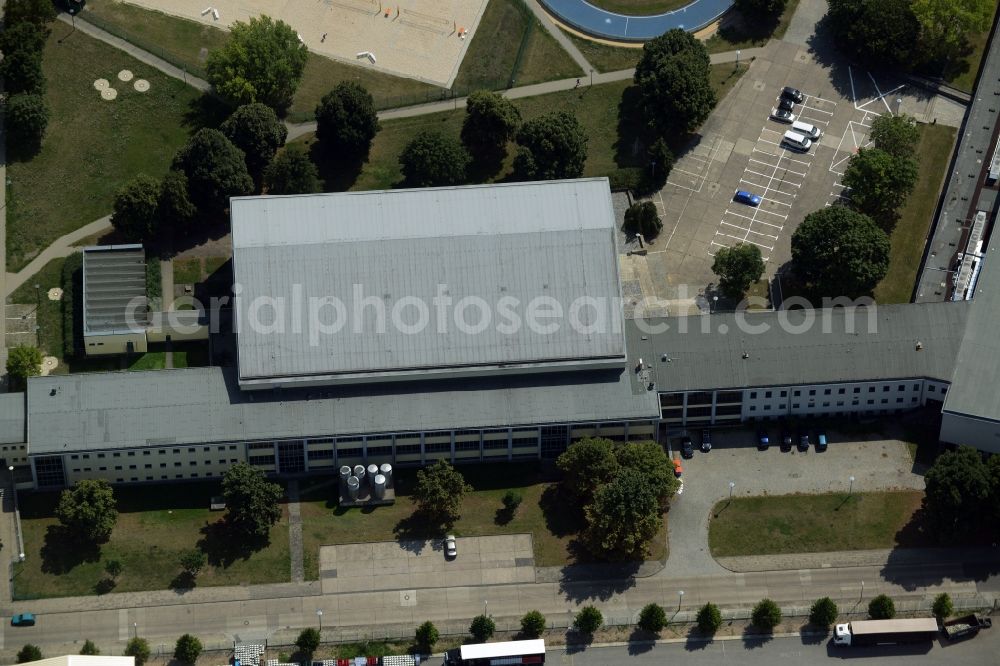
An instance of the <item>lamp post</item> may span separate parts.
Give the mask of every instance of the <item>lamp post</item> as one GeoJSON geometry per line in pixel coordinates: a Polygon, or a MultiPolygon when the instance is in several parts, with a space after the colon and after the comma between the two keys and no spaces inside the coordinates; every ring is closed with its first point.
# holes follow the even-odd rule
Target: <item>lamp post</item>
{"type": "Polygon", "coordinates": [[[322,624],[323,612],[321,609],[317,609],[316,614],[318,618],[319,630],[321,633],[322,629],[322,624]]]}
{"type": "Polygon", "coordinates": [[[487,616],[488,600],[484,600],[484,611],[483,615],[486,616],[487,616]]]}
{"type": "Polygon", "coordinates": [[[137,622],[133,622],[134,636],[134,638],[138,639],[137,638],[137,622]]]}
{"type": "Polygon", "coordinates": [[[735,483],[733,482],[729,482],[729,488],[730,492],[729,499],[731,502],[735,483]]]}
{"type": "Polygon", "coordinates": [[[593,86],[593,82],[594,70],[592,67],[590,70],[590,87],[592,87],[593,86]]]}
{"type": "Polygon", "coordinates": [[[680,610],[682,603],[684,594],[685,594],[683,590],[679,590],[679,598],[678,611],[680,610]]]}
{"type": "Polygon", "coordinates": [[[864,582],[865,581],[861,580],[861,597],[863,600],[864,588],[864,582]]]}
{"type": "Polygon", "coordinates": [[[855,481],[855,477],[853,475],[849,477],[850,488],[849,486],[849,497],[852,493],[853,489],[853,482],[855,481]]]}
{"type": "Polygon", "coordinates": [[[25,555],[23,551],[23,538],[21,534],[21,528],[20,524],[18,498],[16,482],[14,475],[14,466],[9,464],[8,469],[10,476],[11,484],[13,488],[14,509],[15,517],[15,528],[18,541],[19,555],[19,561],[22,562],[25,560],[25,555]]]}
{"type": "Polygon", "coordinates": [[[896,101],[896,115],[898,116],[900,113],[900,107],[902,102],[902,98],[897,98],[896,101]]]}
{"type": "Polygon", "coordinates": [[[740,50],[736,50],[736,62],[735,67],[738,71],[739,66],[740,50]]]}
{"type": "Polygon", "coordinates": [[[717,309],[718,297],[719,296],[715,295],[712,298],[712,306],[710,309],[710,313],[716,311],[717,309]]]}

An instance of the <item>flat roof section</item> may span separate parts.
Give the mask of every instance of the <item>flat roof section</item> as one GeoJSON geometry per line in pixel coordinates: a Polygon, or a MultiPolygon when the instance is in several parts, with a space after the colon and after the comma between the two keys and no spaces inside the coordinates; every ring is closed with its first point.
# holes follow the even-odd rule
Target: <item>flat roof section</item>
{"type": "Polygon", "coordinates": [[[607,178],[547,182],[294,196],[233,198],[231,204],[235,281],[240,300],[236,307],[240,382],[244,388],[389,381],[624,366],[625,354],[613,212],[607,178]],[[561,307],[562,318],[536,317],[530,326],[531,316],[561,307]]]}
{"type": "Polygon", "coordinates": [[[950,382],[970,307],[967,301],[879,306],[872,317],[873,331],[869,330],[868,308],[732,313],[625,321],[631,365],[640,357],[653,368],[651,375],[658,391],[667,392],[926,377],[950,382]],[[849,325],[849,317],[854,319],[853,329],[849,325]]]}
{"type": "Polygon", "coordinates": [[[478,378],[432,382],[326,387],[322,390],[286,389],[262,392],[241,392],[233,368],[210,367],[140,372],[114,372],[33,377],[28,380],[27,407],[31,428],[28,454],[58,454],[80,451],[327,436],[429,431],[474,428],[659,418],[656,392],[632,387],[630,371],[620,370],[546,374],[504,378],[478,378]]]}
{"type": "Polygon", "coordinates": [[[129,306],[136,299],[147,299],[145,254],[141,244],[85,247],[83,251],[83,323],[85,335],[96,335],[132,332],[143,329],[148,322],[146,307],[134,308],[130,316],[129,306]],[[139,327],[131,326],[132,322],[139,327]]]}

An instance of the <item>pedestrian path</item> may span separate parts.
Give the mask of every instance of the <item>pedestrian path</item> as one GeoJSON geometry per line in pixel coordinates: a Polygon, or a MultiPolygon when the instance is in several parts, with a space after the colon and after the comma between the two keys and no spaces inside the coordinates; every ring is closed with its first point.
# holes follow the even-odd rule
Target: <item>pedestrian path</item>
{"type": "Polygon", "coordinates": [[[16,273],[7,273],[4,297],[8,296],[37,273],[50,261],[57,258],[66,257],[79,250],[75,244],[88,237],[111,229],[110,215],[99,219],[61,237],[47,247],[40,253],[26,266],[16,273]]]}
{"type": "Polygon", "coordinates": [[[300,497],[298,480],[294,479],[288,482],[287,493],[288,502],[287,506],[289,518],[289,542],[291,577],[292,583],[300,583],[304,581],[304,559],[302,525],[300,507],[300,497]]]}

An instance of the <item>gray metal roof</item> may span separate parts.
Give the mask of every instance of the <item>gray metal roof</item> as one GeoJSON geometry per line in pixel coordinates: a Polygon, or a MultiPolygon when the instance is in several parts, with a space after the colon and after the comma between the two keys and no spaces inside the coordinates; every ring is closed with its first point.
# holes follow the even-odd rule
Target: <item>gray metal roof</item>
{"type": "MultiPolygon", "coordinates": [[[[237,314],[240,377],[245,387],[255,379],[268,384],[273,379],[342,382],[372,379],[427,378],[429,372],[447,376],[483,374],[553,365],[583,368],[624,364],[625,349],[620,325],[620,289],[614,240],[614,218],[607,179],[271,197],[248,197],[231,199],[235,281],[241,294],[237,314]],[[606,302],[606,326],[599,332],[578,332],[563,319],[556,332],[542,333],[521,325],[516,332],[499,332],[501,298],[524,318],[528,303],[537,297],[552,297],[565,309],[582,296],[606,302]],[[310,298],[336,297],[345,306],[342,330],[312,336],[307,320],[310,298]],[[279,332],[255,330],[251,325],[253,301],[259,297],[283,298],[285,327],[279,332]],[[462,332],[455,322],[455,308],[465,297],[483,298],[493,318],[482,332],[462,332]],[[419,322],[420,314],[412,298],[427,306],[427,324],[420,332],[404,332],[392,324],[393,306],[406,326],[419,322]],[[359,307],[358,293],[384,306],[386,327],[379,333],[374,305],[359,307]],[[435,298],[451,299],[442,322],[435,298]],[[296,298],[302,307],[295,316],[296,298]]],[[[580,310],[582,324],[597,323],[593,308],[580,310]]],[[[474,306],[467,309],[466,322],[480,322],[480,309],[474,306]]],[[[273,310],[264,308],[257,321],[272,322],[273,310]]],[[[321,317],[329,324],[337,315],[329,306],[321,317]]]]}
{"type": "Polygon", "coordinates": [[[953,384],[947,395],[943,410],[1000,422],[1000,391],[997,386],[1000,381],[1000,250],[992,240],[985,254],[973,299],[968,302],[971,309],[954,372],[953,384]]]}
{"type": "Polygon", "coordinates": [[[875,332],[869,332],[867,309],[830,309],[819,311],[749,312],[741,316],[731,313],[689,317],[671,317],[645,320],[644,326],[669,326],[666,332],[644,332],[636,320],[626,320],[626,333],[632,366],[641,356],[645,364],[654,366],[652,377],[659,391],[700,390],[924,377],[950,381],[970,308],[966,302],[879,306],[872,320],[875,332]],[[815,314],[815,324],[806,328],[804,322],[815,314]],[[847,325],[851,314],[856,322],[852,331],[847,325]],[[768,330],[755,333],[751,330],[766,326],[768,330]]]}
{"type": "Polygon", "coordinates": [[[85,450],[315,436],[438,430],[658,417],[656,392],[633,388],[629,371],[572,372],[493,379],[343,386],[308,392],[304,390],[240,392],[234,369],[212,367],[175,370],[81,374],[29,378],[27,404],[31,427],[29,453],[33,455],[85,450]]]}
{"type": "Polygon", "coordinates": [[[7,444],[25,442],[25,393],[10,393],[0,394],[0,443],[7,444]]]}
{"type": "MultiPolygon", "coordinates": [[[[133,330],[128,319],[127,310],[134,299],[146,299],[145,257],[142,245],[112,245],[88,247],[83,249],[83,325],[85,334],[106,334],[133,330]]],[[[133,320],[141,331],[146,321],[146,308],[133,308],[133,320]]]]}

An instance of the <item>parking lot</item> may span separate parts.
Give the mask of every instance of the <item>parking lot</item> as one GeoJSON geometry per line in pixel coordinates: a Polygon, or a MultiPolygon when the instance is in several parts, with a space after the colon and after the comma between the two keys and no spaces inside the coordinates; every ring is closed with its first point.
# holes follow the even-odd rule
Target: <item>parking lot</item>
{"type": "Polygon", "coordinates": [[[717,249],[746,241],[758,245],[767,261],[766,276],[770,277],[791,260],[790,237],[806,215],[848,195],[839,182],[849,157],[868,142],[868,130],[873,119],[883,113],[907,113],[922,122],[936,121],[956,126],[962,122],[961,106],[846,65],[833,68],[827,63],[818,63],[806,46],[773,40],[714,111],[688,149],[679,156],[664,188],[653,197],[665,224],[662,233],[649,246],[646,256],[627,258],[626,267],[642,283],[643,296],[663,301],[672,314],[683,314],[706,304],[705,294],[716,279],[710,268],[717,249]],[[806,98],[793,108],[796,119],[819,128],[824,135],[806,152],[795,152],[781,146],[782,135],[791,127],[769,118],[784,85],[798,88],[806,98]],[[755,207],[733,200],[738,189],[760,196],[760,204],[755,207]]]}
{"type": "MultiPolygon", "coordinates": [[[[780,495],[798,493],[847,492],[851,487],[850,476],[854,477],[853,492],[862,492],[895,488],[924,488],[923,477],[915,473],[905,443],[874,433],[868,435],[848,434],[827,428],[828,447],[825,452],[816,452],[814,434],[809,451],[799,451],[794,445],[788,453],[779,449],[780,430],[776,424],[768,428],[772,445],[765,451],[757,450],[755,429],[743,428],[712,431],[713,449],[707,453],[699,452],[700,430],[690,431],[696,450],[692,459],[683,460],[683,492],[672,501],[669,516],[670,555],[665,575],[707,575],[723,571],[708,552],[708,522],[715,503],[729,496],[731,482],[733,496],[780,495]]],[[[674,457],[679,456],[679,439],[671,438],[674,457]]]]}

